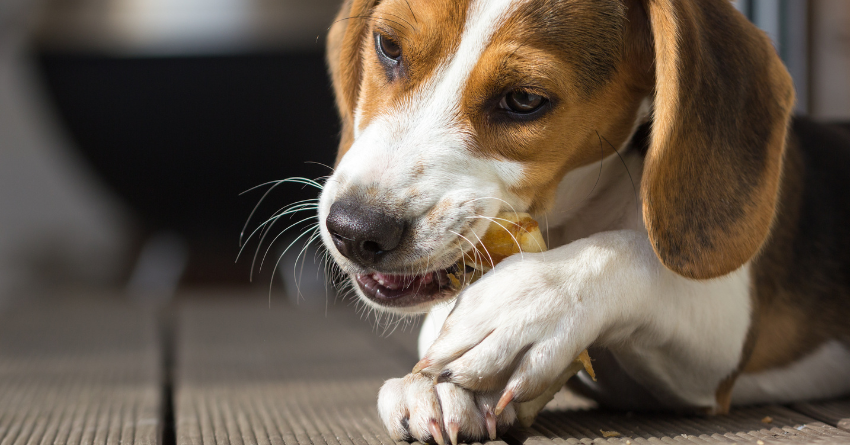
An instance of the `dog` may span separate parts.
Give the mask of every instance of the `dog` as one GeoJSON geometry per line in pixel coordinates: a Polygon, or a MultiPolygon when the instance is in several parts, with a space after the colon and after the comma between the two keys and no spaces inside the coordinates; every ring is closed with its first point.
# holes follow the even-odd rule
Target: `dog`
{"type": "Polygon", "coordinates": [[[420,335],[420,361],[409,375],[385,382],[378,396],[378,411],[392,439],[437,442],[494,439],[516,421],[515,404],[539,398],[581,351],[589,347],[599,376],[595,382],[582,372],[570,385],[606,406],[621,409],[660,409],[680,412],[727,413],[732,404],[791,402],[850,393],[850,267],[849,142],[842,135],[791,115],[794,99],[792,81],[768,38],[725,0],[346,0],[329,32],[327,58],[342,127],[336,167],[321,193],[318,210],[322,240],[360,299],[375,309],[400,314],[429,313],[420,335]],[[471,251],[498,211],[529,212],[539,221],[550,251],[512,256],[460,293],[446,279],[464,253],[471,251]]]}

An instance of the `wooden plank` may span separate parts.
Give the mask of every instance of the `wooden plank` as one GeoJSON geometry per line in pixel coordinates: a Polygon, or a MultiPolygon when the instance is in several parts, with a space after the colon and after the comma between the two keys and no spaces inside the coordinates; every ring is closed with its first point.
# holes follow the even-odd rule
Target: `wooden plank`
{"type": "Polygon", "coordinates": [[[614,443],[631,444],[690,443],[698,444],[709,443],[850,443],[850,433],[833,427],[779,405],[734,409],[730,415],[701,417],[693,416],[678,416],[667,414],[641,414],[610,412],[599,410],[568,411],[562,410],[548,410],[541,414],[536,423],[529,429],[516,429],[509,434],[508,443],[543,444],[566,443],[614,443]]]}
{"type": "Polygon", "coordinates": [[[176,340],[175,401],[177,445],[289,445],[298,444],[331,445],[393,445],[377,415],[375,403],[377,392],[384,380],[406,374],[417,360],[410,347],[399,343],[397,336],[383,338],[372,330],[374,323],[358,320],[351,307],[333,308],[327,313],[305,313],[276,304],[269,310],[266,301],[251,300],[247,303],[208,302],[188,303],[178,311],[176,340]]]}
{"type": "MultiPolygon", "coordinates": [[[[185,305],[178,315],[176,389],[177,445],[392,445],[375,410],[377,392],[385,379],[405,375],[417,359],[410,347],[401,347],[394,337],[382,338],[373,331],[371,322],[357,320],[352,308],[331,309],[327,314],[311,314],[280,306],[269,310],[266,301],[244,303],[193,303],[185,305]]],[[[587,409],[592,404],[562,392],[531,429],[513,429],[501,444],[628,443],[850,443],[850,433],[781,406],[738,409],[728,416],[686,417],[667,415],[632,415],[587,409]],[[604,438],[602,431],[619,431],[621,438],[604,438]],[[771,423],[761,421],[769,415],[771,423]]]]}
{"type": "Polygon", "coordinates": [[[130,306],[107,301],[68,302],[56,301],[49,304],[19,307],[3,313],[0,317],[0,445],[157,445],[161,443],[162,376],[155,318],[152,314],[130,306]]]}
{"type": "Polygon", "coordinates": [[[794,404],[792,408],[821,421],[845,430],[850,431],[850,399],[794,404]]]}

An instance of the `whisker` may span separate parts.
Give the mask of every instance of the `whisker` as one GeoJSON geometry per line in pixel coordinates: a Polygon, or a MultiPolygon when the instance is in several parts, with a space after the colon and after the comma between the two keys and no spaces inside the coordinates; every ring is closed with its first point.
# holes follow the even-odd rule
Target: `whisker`
{"type": "MultiPolygon", "coordinates": [[[[600,136],[614,151],[618,156],[627,172],[633,191],[636,208],[636,215],[640,220],[640,204],[638,198],[638,194],[634,183],[633,178],[626,163],[624,159],[617,149],[604,137],[600,136]]],[[[599,136],[598,131],[597,134],[599,136]]]]}
{"type": "Polygon", "coordinates": [[[302,177],[293,177],[280,180],[270,181],[253,187],[246,190],[239,194],[240,196],[264,186],[271,184],[271,187],[265,192],[249,214],[249,215],[240,233],[239,242],[240,247],[243,243],[243,236],[253,216],[269,194],[280,184],[289,183],[293,183],[312,186],[321,190],[323,189],[323,185],[314,180],[302,177]]]}
{"type": "Polygon", "coordinates": [[[604,164],[605,155],[604,154],[604,147],[602,143],[601,137],[599,135],[598,130],[596,133],[598,137],[599,141],[600,149],[600,165],[598,175],[593,187],[583,199],[578,202],[567,209],[561,210],[560,213],[568,212],[574,209],[589,199],[591,195],[592,195],[600,180],[604,164]]]}
{"type": "MultiPolygon", "coordinates": [[[[276,235],[269,245],[263,257],[263,261],[264,260],[270,249],[274,244],[276,240],[290,229],[300,224],[318,217],[314,215],[303,219],[292,224],[276,235]]],[[[255,267],[257,256],[262,245],[265,235],[261,239],[253,258],[252,261],[250,271],[252,277],[253,273],[255,267]]],[[[259,271],[262,272],[262,261],[261,263],[259,271]]]]}
{"type": "Polygon", "coordinates": [[[412,9],[408,0],[404,0],[407,5],[413,17],[415,22],[418,24],[418,20],[413,10],[412,9]]]}
{"type": "MultiPolygon", "coordinates": [[[[450,230],[450,232],[461,238],[469,243],[472,247],[471,251],[474,251],[474,255],[478,255],[481,253],[478,249],[475,244],[471,242],[468,238],[459,233],[450,230]]],[[[490,258],[490,262],[492,266],[494,263],[491,256],[490,258]]],[[[479,239],[479,243],[485,250],[486,252],[486,247],[481,244],[480,243],[480,237],[479,239]]],[[[487,252],[488,256],[490,256],[489,252],[487,252]]]]}
{"type": "MultiPolygon", "coordinates": [[[[265,240],[269,233],[271,233],[271,228],[276,224],[280,217],[277,217],[261,232],[260,238],[252,260],[252,272],[253,270],[253,266],[256,260],[256,258],[265,240]]],[[[282,234],[287,231],[301,223],[319,217],[316,215],[312,215],[292,224],[279,233],[282,234]]],[[[269,245],[269,249],[273,243],[273,242],[269,245]]],[[[241,255],[241,248],[240,253],[241,255]]]]}
{"type": "MultiPolygon", "coordinates": [[[[272,271],[272,276],[274,273],[277,269],[282,259],[288,250],[300,239],[307,234],[311,233],[313,231],[311,230],[303,232],[298,236],[294,239],[280,255],[277,260],[272,271]]],[[[269,293],[271,293],[274,281],[272,278],[269,285],[269,293]]],[[[275,239],[283,234],[284,233],[280,233],[275,239]]],[[[265,261],[265,255],[262,260],[265,261]]],[[[260,268],[262,270],[262,262],[260,268]]]]}
{"type": "Polygon", "coordinates": [[[402,28],[405,28],[405,25],[397,21],[380,17],[364,16],[351,16],[345,18],[339,19],[333,22],[327,29],[329,31],[332,26],[337,23],[343,21],[354,19],[362,19],[366,20],[377,21],[381,20],[387,22],[395,24],[402,28]]]}
{"type": "Polygon", "coordinates": [[[495,269],[495,263],[488,249],[484,244],[478,234],[473,231],[470,232],[475,236],[478,241],[478,245],[480,245],[489,258],[491,267],[493,269],[495,269]]]}
{"type": "Polygon", "coordinates": [[[242,252],[250,240],[257,232],[265,229],[267,224],[275,222],[279,218],[288,214],[293,214],[302,211],[313,210],[319,208],[315,203],[310,206],[305,205],[296,209],[292,207],[300,203],[295,203],[277,210],[269,219],[268,219],[262,223],[255,229],[252,232],[245,240],[245,242],[240,244],[240,248],[236,258],[237,262],[242,252]],[[284,213],[278,213],[282,211],[284,213]]]}
{"type": "MultiPolygon", "coordinates": [[[[306,218],[290,226],[286,229],[278,234],[273,239],[269,244],[261,260],[259,268],[259,272],[262,272],[264,262],[270,250],[273,246],[276,240],[283,235],[290,228],[302,222],[315,218],[316,217],[309,217],[311,218],[306,218]]],[[[304,236],[312,232],[313,230],[318,228],[318,223],[314,223],[306,227],[305,230],[292,241],[283,252],[284,255],[292,246],[296,242],[304,236]]]]}
{"type": "Polygon", "coordinates": [[[389,12],[385,12],[383,13],[397,18],[400,20],[405,22],[411,29],[415,29],[415,27],[408,21],[402,17],[398,15],[389,12]]]}
{"type": "Polygon", "coordinates": [[[469,218],[479,218],[491,221],[492,223],[497,225],[507,232],[513,240],[517,246],[519,250],[521,257],[523,253],[522,247],[518,240],[505,226],[500,223],[496,221],[497,219],[509,222],[510,223],[516,225],[513,221],[507,220],[503,218],[488,217],[481,215],[466,217],[469,218]]]}
{"type": "MultiPolygon", "coordinates": [[[[239,241],[239,245],[243,247],[243,239],[244,233],[248,226],[253,216],[267,196],[279,185],[283,183],[282,181],[274,181],[272,186],[265,192],[249,214],[249,215],[240,233],[239,241]]],[[[272,183],[270,182],[250,189],[241,193],[240,192],[240,196],[259,187],[272,183]]]]}
{"type": "MultiPolygon", "coordinates": [[[[335,168],[332,167],[320,162],[314,161],[305,161],[305,164],[313,164],[328,168],[331,172],[335,172],[335,168]]],[[[324,176],[316,179],[325,178],[329,176],[324,176]]]]}
{"type": "MultiPolygon", "coordinates": [[[[478,216],[468,217],[469,218],[482,218],[487,219],[495,223],[495,220],[499,220],[504,221],[521,229],[526,233],[530,234],[530,232],[524,227],[518,223],[504,218],[494,217],[491,218],[482,216],[478,216]]],[[[542,246],[540,244],[536,239],[532,237],[532,238],[540,251],[544,253],[546,249],[542,246]]],[[[516,238],[511,235],[514,239],[514,241],[518,242],[516,238]]],[[[508,230],[503,225],[502,227],[506,230],[508,230]]],[[[521,246],[517,245],[519,246],[522,253],[521,246]]]]}
{"type": "MultiPolygon", "coordinates": [[[[469,280],[472,278],[468,278],[466,271],[468,266],[466,262],[466,257],[462,242],[458,242],[458,248],[461,252],[461,258],[463,266],[462,276],[464,280],[461,284],[461,288],[467,285],[469,280]]],[[[473,261],[476,262],[479,260],[480,256],[476,249],[472,249],[473,257],[473,261]]],[[[467,240],[470,244],[472,243],[467,240]]]]}
{"type": "Polygon", "coordinates": [[[491,199],[499,201],[507,205],[518,219],[518,213],[516,210],[510,203],[503,199],[495,197],[481,197],[479,198],[473,199],[468,202],[473,202],[484,199],[491,199]]]}
{"type": "MultiPolygon", "coordinates": [[[[472,246],[471,252],[473,253],[473,264],[483,264],[483,256],[476,246],[470,240],[459,233],[452,231],[451,232],[464,240],[472,246]]],[[[464,250],[462,246],[462,242],[458,243],[458,247],[461,251],[461,258],[463,265],[464,269],[463,273],[464,281],[461,286],[467,285],[470,278],[467,278],[466,270],[467,266],[466,259],[466,255],[464,250]]],[[[494,263],[491,256],[490,260],[490,264],[493,265],[494,263]]]]}
{"type": "Polygon", "coordinates": [[[272,184],[276,186],[285,183],[292,183],[311,186],[317,188],[321,190],[323,188],[322,184],[312,179],[304,177],[291,177],[284,179],[269,181],[250,188],[240,193],[239,192],[239,196],[243,195],[264,186],[272,184]]]}
{"type": "MultiPolygon", "coordinates": [[[[293,267],[293,277],[298,295],[296,297],[296,303],[299,297],[304,295],[301,292],[300,282],[303,276],[303,270],[307,259],[305,253],[311,243],[315,241],[320,235],[318,226],[312,231],[312,235],[304,244],[296,257],[293,267]],[[296,277],[296,269],[298,269],[298,262],[301,258],[301,265],[299,274],[296,277]],[[302,259],[302,254],[305,257],[302,259]]],[[[319,278],[317,274],[317,279],[319,278]]]]}
{"type": "Polygon", "coordinates": [[[314,203],[295,203],[280,209],[273,214],[267,221],[259,225],[257,229],[270,230],[278,219],[284,216],[294,214],[303,211],[313,211],[318,210],[318,203],[312,202],[314,203]]]}

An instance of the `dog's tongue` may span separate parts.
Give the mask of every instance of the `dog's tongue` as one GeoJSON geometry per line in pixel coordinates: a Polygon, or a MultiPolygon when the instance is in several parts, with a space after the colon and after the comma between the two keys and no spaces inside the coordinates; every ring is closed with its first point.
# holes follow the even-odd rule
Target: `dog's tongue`
{"type": "Polygon", "coordinates": [[[404,288],[408,288],[414,285],[419,286],[426,285],[432,282],[434,278],[434,274],[432,273],[417,276],[395,275],[383,274],[378,272],[372,273],[372,278],[380,285],[392,290],[396,290],[404,288]]]}

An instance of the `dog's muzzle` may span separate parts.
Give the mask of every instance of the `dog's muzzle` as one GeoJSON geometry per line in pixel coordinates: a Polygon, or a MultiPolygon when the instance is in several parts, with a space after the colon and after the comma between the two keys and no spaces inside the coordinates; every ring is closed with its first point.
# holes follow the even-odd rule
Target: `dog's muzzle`
{"type": "Polygon", "coordinates": [[[331,204],[325,224],[334,246],[339,253],[368,272],[355,274],[353,277],[361,291],[367,298],[383,306],[394,307],[410,307],[444,298],[454,292],[448,275],[455,266],[445,269],[416,274],[385,273],[380,271],[405,269],[398,258],[392,258],[404,239],[408,225],[406,221],[387,214],[376,208],[352,199],[343,199],[331,204]]]}

